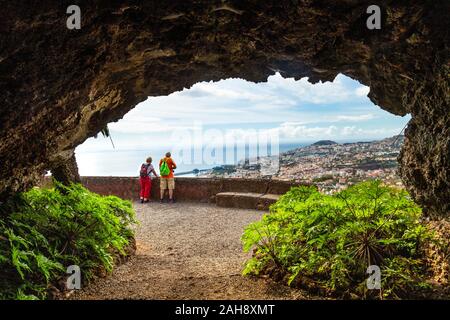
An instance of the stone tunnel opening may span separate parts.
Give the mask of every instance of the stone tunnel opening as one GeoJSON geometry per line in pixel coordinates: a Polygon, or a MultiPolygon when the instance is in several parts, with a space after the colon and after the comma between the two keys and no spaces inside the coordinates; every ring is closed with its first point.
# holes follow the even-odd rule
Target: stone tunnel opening
{"type": "MultiPolygon", "coordinates": [[[[334,142],[351,143],[350,138],[371,130],[370,124],[382,121],[383,135],[369,140],[397,135],[405,127],[403,145],[399,153],[399,174],[406,189],[423,211],[425,220],[436,226],[448,224],[450,191],[449,34],[449,1],[377,1],[384,19],[375,30],[366,24],[370,1],[214,1],[189,3],[185,1],[97,1],[94,5],[80,0],[82,22],[72,29],[66,22],[68,3],[43,0],[37,5],[24,1],[4,3],[0,16],[0,102],[0,204],[7,203],[15,195],[36,185],[46,169],[64,183],[79,181],[76,153],[82,174],[101,174],[85,171],[99,159],[99,167],[107,167],[113,160],[88,157],[90,149],[105,144],[110,148],[110,141],[101,139],[85,141],[97,134],[108,124],[126,116],[125,120],[111,125],[111,135],[118,152],[127,143],[120,133],[134,114],[140,119],[145,118],[148,125],[128,123],[133,130],[143,129],[145,151],[134,160],[120,161],[132,164],[128,172],[115,171],[114,175],[137,175],[136,166],[151,154],[157,162],[163,150],[150,149],[157,139],[165,142],[167,135],[157,138],[147,130],[176,131],[175,143],[191,136],[189,146],[196,142],[195,133],[208,142],[206,153],[200,143],[201,162],[183,148],[175,156],[184,161],[187,152],[195,166],[186,168],[187,172],[212,168],[204,167],[204,154],[213,166],[219,166],[221,155],[225,165],[228,152],[221,153],[214,143],[224,141],[230,135],[235,144],[264,132],[266,141],[278,140],[278,152],[282,152],[282,137],[293,138],[299,148],[299,136],[308,136],[318,149],[334,148],[334,142]],[[346,83],[344,75],[361,82],[353,90],[353,95],[364,99],[369,87],[368,99],[385,111],[371,105],[371,111],[350,113],[333,115],[339,108],[327,108],[328,123],[317,123],[323,114],[312,113],[306,118],[279,106],[290,106],[284,86],[276,87],[275,108],[266,105],[272,97],[257,90],[251,94],[224,89],[202,81],[238,81],[264,82],[277,71],[282,75],[274,80],[297,86],[305,77],[319,88],[336,79],[346,83]],[[198,119],[208,115],[208,109],[200,109],[200,114],[184,113],[184,123],[175,117],[168,120],[166,107],[149,108],[149,113],[161,111],[161,116],[139,115],[140,106],[133,108],[147,99],[152,106],[179,95],[195,98],[197,102],[209,96],[223,104],[230,95],[241,104],[231,120],[241,120],[229,127],[221,126],[220,121],[230,121],[216,108],[216,122],[198,119]],[[406,117],[388,135],[390,122],[384,112],[406,117]],[[313,135],[318,132],[329,132],[327,137],[313,135]]],[[[448,271],[447,247],[430,259],[448,271]]],[[[311,178],[315,184],[326,184],[334,173],[323,172],[311,178]]],[[[233,155],[233,163],[246,157],[246,147],[233,155]]],[[[310,99],[316,107],[327,95],[319,94],[310,99]]],[[[289,168],[294,153],[278,163],[289,168]]],[[[250,172],[255,167],[244,161],[241,169],[250,172]]],[[[82,202],[79,222],[87,222],[82,202]]],[[[175,104],[170,104],[179,114],[188,111],[175,104]]],[[[27,260],[30,249],[25,244],[22,257],[27,260]]],[[[344,185],[346,176],[339,176],[335,184],[344,185]]],[[[1,227],[10,221],[2,212],[1,227]]],[[[249,189],[255,183],[247,180],[242,186],[249,189]]],[[[339,88],[333,94],[342,98],[343,89],[339,88]]],[[[448,285],[448,273],[439,271],[448,285]]],[[[271,157],[273,148],[262,148],[271,157]]],[[[263,83],[256,85],[245,82],[249,86],[268,87],[263,83]]],[[[29,212],[31,218],[41,220],[34,212],[29,212]]],[[[448,239],[448,232],[442,229],[443,239],[448,239]]],[[[55,253],[67,250],[63,244],[55,253]]],[[[284,174],[300,175],[285,169],[284,174]]],[[[18,268],[17,279],[24,277],[18,268]]],[[[367,170],[374,163],[364,163],[367,170]]],[[[89,236],[97,236],[98,232],[89,232],[89,236]]],[[[36,254],[37,263],[44,260],[36,254]]],[[[8,259],[15,254],[2,254],[8,259]]],[[[73,215],[69,204],[68,217],[73,215]]],[[[55,235],[65,235],[57,229],[55,235]]],[[[0,241],[7,246],[12,241],[0,241]]],[[[30,235],[26,228],[22,235],[30,235]]]]}
{"type": "Polygon", "coordinates": [[[27,190],[37,182],[45,168],[63,177],[76,170],[71,166],[75,148],[101,130],[107,123],[119,119],[130,109],[150,96],[166,95],[199,82],[237,77],[256,82],[266,81],[268,75],[278,71],[284,76],[297,78],[308,77],[313,82],[332,80],[341,72],[371,87],[369,98],[386,111],[399,115],[411,114],[411,119],[405,131],[405,142],[400,155],[400,175],[412,197],[430,213],[447,217],[449,210],[449,172],[448,53],[448,2],[442,1],[395,3],[381,0],[383,28],[374,30],[366,28],[368,3],[348,1],[341,5],[334,3],[322,7],[319,3],[290,1],[273,4],[253,2],[237,3],[218,7],[214,2],[188,8],[183,2],[165,4],[150,2],[144,4],[108,3],[84,7],[81,29],[68,29],[65,15],[67,6],[46,2],[39,6],[9,4],[1,14],[2,52],[1,98],[4,103],[0,117],[1,127],[0,162],[0,198],[4,199],[19,191],[27,190]]]}
{"type": "Polygon", "coordinates": [[[410,119],[410,115],[396,116],[378,107],[367,96],[371,89],[340,73],[332,82],[309,83],[307,77],[299,80],[283,77],[278,73],[268,77],[266,82],[254,83],[238,78],[199,83],[166,96],[150,97],[127,113],[122,120],[109,124],[109,139],[90,138],[75,150],[80,176],[136,176],[140,166],[148,156],[152,157],[156,169],[159,161],[168,150],[177,161],[176,176],[225,177],[242,177],[288,179],[317,184],[325,192],[334,192],[360,181],[377,178],[397,187],[402,185],[397,169],[397,158],[403,142],[403,130],[410,119]]]}

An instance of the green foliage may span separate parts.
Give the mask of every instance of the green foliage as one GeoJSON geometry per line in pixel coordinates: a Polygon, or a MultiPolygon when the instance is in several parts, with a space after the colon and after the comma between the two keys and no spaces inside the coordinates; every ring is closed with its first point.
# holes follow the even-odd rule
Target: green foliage
{"type": "Polygon", "coordinates": [[[246,264],[243,274],[280,273],[289,285],[305,286],[316,289],[319,293],[349,297],[354,295],[367,298],[399,298],[408,296],[427,287],[425,276],[425,259],[420,245],[427,241],[432,241],[433,236],[420,221],[421,209],[412,202],[406,191],[385,186],[379,181],[368,181],[356,185],[334,195],[325,195],[320,193],[313,187],[295,187],[280,198],[278,202],[271,206],[270,213],[258,221],[249,225],[242,236],[244,250],[248,251],[254,248],[254,255],[246,264]],[[367,269],[369,265],[378,265],[381,269],[382,291],[366,290],[367,269]]]}
{"type": "Polygon", "coordinates": [[[81,268],[83,281],[87,281],[99,270],[112,271],[114,255],[125,255],[125,249],[134,233],[129,227],[135,222],[134,213],[130,202],[111,196],[104,197],[91,192],[80,185],[74,184],[68,187],[55,182],[55,188],[49,189],[35,188],[16,197],[0,207],[0,299],[46,299],[49,286],[65,276],[66,268],[70,265],[77,265],[81,268]]]}

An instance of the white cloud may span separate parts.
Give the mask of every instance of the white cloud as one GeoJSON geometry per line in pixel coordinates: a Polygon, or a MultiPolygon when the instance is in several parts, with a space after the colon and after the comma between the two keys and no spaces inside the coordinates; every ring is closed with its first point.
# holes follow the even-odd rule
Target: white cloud
{"type": "Polygon", "coordinates": [[[190,129],[190,126],[183,126],[177,125],[170,123],[165,123],[164,121],[152,122],[148,122],[136,120],[130,120],[118,123],[113,123],[109,124],[110,131],[116,133],[125,133],[140,134],[157,133],[170,132],[174,130],[181,129],[190,129]]]}
{"type": "MultiPolygon", "coordinates": [[[[164,124],[169,124],[183,125],[187,122],[198,120],[211,124],[248,123],[259,123],[280,122],[295,118],[302,121],[318,120],[320,115],[332,118],[333,110],[327,109],[325,114],[323,109],[325,105],[342,103],[355,104],[365,104],[373,107],[367,97],[357,96],[355,82],[339,74],[333,82],[313,84],[309,83],[306,78],[296,81],[292,78],[286,79],[277,74],[268,78],[267,82],[257,84],[240,79],[229,79],[216,82],[204,82],[195,84],[191,87],[164,97],[151,97],[131,111],[127,116],[135,115],[127,118],[115,125],[113,129],[129,132],[130,126],[126,129],[121,130],[123,122],[133,121],[137,130],[142,131],[140,122],[147,117],[151,118],[164,119],[164,124]],[[312,104],[318,106],[314,110],[310,107],[312,104]]],[[[154,124],[154,130],[159,131],[163,129],[154,124]]],[[[335,115],[342,113],[336,109],[335,115]]],[[[158,122],[152,120],[147,122],[151,123],[158,122]]],[[[352,111],[349,105],[348,112],[352,111]]]]}
{"type": "Polygon", "coordinates": [[[372,114],[363,114],[361,115],[340,115],[336,117],[336,121],[354,121],[356,122],[361,121],[365,121],[373,119],[377,118],[376,117],[376,116],[372,114]]]}
{"type": "Polygon", "coordinates": [[[280,139],[293,140],[298,139],[296,140],[302,141],[312,139],[316,139],[319,137],[327,137],[336,136],[338,128],[336,126],[320,127],[295,126],[283,124],[279,128],[273,129],[279,132],[280,139]]]}
{"type": "MultiPolygon", "coordinates": [[[[201,144],[212,143],[224,143],[224,141],[239,143],[245,143],[256,142],[261,137],[266,137],[280,142],[293,141],[301,142],[325,139],[344,140],[359,138],[367,139],[370,138],[377,139],[398,134],[397,128],[384,128],[371,129],[354,126],[339,126],[335,125],[321,126],[313,126],[303,125],[289,122],[285,122],[276,127],[261,129],[229,129],[220,131],[213,129],[216,133],[212,136],[209,132],[212,130],[203,131],[196,142],[201,144]]],[[[188,133],[183,137],[194,137],[194,135],[188,133]]]]}
{"type": "Polygon", "coordinates": [[[370,88],[366,86],[362,86],[358,87],[355,91],[356,96],[360,97],[364,97],[368,95],[370,91],[370,88]]]}
{"type": "Polygon", "coordinates": [[[287,140],[305,141],[310,140],[318,140],[327,138],[339,140],[361,137],[362,138],[381,138],[394,135],[398,133],[398,128],[386,128],[370,129],[353,126],[348,126],[340,127],[335,125],[323,126],[314,126],[298,125],[288,122],[281,124],[278,128],[267,129],[273,134],[278,134],[280,141],[287,140]]]}
{"type": "Polygon", "coordinates": [[[377,118],[377,116],[373,114],[359,114],[357,115],[334,115],[330,116],[324,115],[320,117],[313,117],[310,119],[302,121],[288,121],[283,123],[283,125],[288,125],[288,124],[292,126],[312,124],[319,123],[326,123],[349,122],[359,122],[371,120],[377,118]]]}
{"type": "MultiPolygon", "coordinates": [[[[310,84],[306,78],[296,81],[292,78],[286,80],[277,74],[268,78],[267,82],[257,84],[240,79],[229,79],[216,82],[203,82],[168,96],[151,97],[126,114],[119,122],[108,124],[117,150],[147,149],[156,145],[166,146],[174,132],[192,131],[196,122],[221,130],[226,137],[237,133],[236,128],[250,128],[266,130],[279,134],[280,140],[310,140],[328,138],[342,139],[361,137],[384,137],[390,135],[393,129],[398,133],[407,119],[396,118],[372,104],[366,96],[370,89],[340,74],[333,82],[310,84]],[[374,122],[381,128],[372,129],[374,122]]],[[[90,139],[76,150],[80,152],[96,152],[100,150],[113,150],[110,141],[99,136],[99,139],[90,139]]]]}

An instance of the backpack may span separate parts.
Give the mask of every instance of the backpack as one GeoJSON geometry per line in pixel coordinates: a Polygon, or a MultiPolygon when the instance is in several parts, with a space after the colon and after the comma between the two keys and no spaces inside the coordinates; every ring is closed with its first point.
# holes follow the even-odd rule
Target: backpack
{"type": "Polygon", "coordinates": [[[168,176],[170,174],[170,170],[167,164],[166,160],[162,160],[162,162],[160,168],[160,175],[163,176],[168,176]]]}
{"type": "Polygon", "coordinates": [[[140,171],[140,177],[145,178],[143,177],[148,177],[149,175],[148,176],[148,171],[149,165],[147,164],[142,164],[140,171]]]}

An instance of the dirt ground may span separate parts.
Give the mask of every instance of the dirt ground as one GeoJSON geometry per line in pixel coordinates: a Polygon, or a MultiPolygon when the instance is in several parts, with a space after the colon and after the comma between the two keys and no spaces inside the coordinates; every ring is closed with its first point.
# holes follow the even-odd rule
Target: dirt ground
{"type": "Polygon", "coordinates": [[[136,203],[135,207],[140,225],[136,227],[136,239],[137,249],[136,254],[127,262],[115,268],[113,273],[104,278],[100,278],[73,295],[71,299],[307,299],[308,297],[301,291],[284,286],[267,279],[243,277],[241,273],[243,264],[250,254],[243,253],[240,240],[244,227],[251,222],[259,219],[263,213],[252,210],[221,208],[209,204],[189,203],[162,204],[156,203],[144,204],[136,203]]]}

